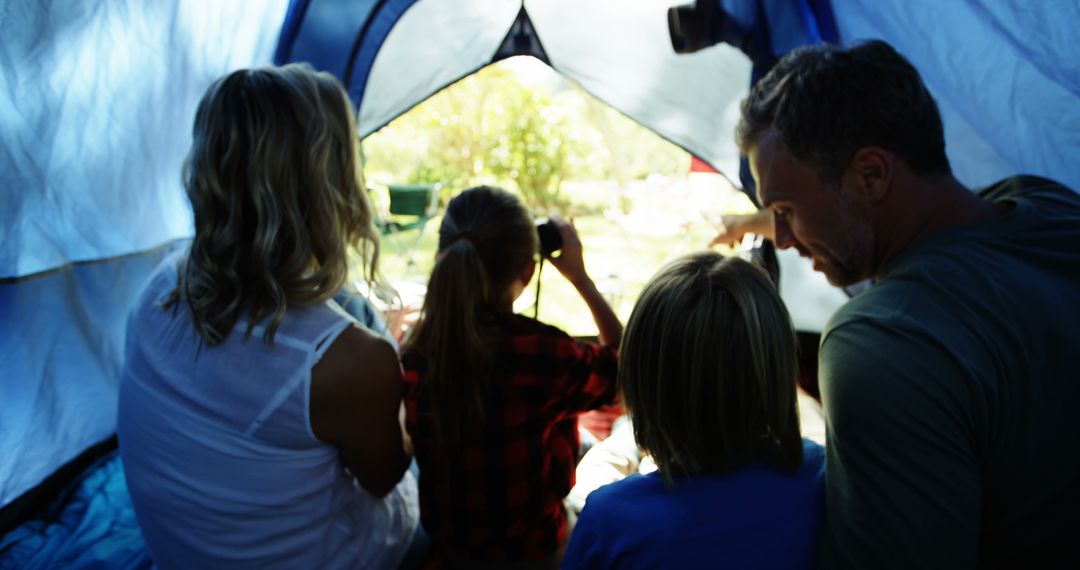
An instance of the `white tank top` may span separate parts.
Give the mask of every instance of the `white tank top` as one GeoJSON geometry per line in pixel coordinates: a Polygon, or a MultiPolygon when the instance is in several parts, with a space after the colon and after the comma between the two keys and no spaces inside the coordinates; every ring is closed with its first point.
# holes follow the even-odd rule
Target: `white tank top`
{"type": "Polygon", "coordinates": [[[160,567],[209,568],[397,568],[419,522],[416,482],[410,472],[384,499],[367,494],[345,470],[337,446],[317,440],[310,426],[309,401],[312,368],[340,333],[355,321],[332,301],[316,306],[289,308],[275,336],[275,347],[264,344],[262,325],[245,339],[246,319],[241,318],[223,344],[199,349],[198,337],[184,307],[166,313],[161,305],[174,286],[185,256],[181,253],[166,260],[154,275],[128,320],[126,362],[120,388],[118,427],[121,456],[135,512],[153,558],[160,567]]]}

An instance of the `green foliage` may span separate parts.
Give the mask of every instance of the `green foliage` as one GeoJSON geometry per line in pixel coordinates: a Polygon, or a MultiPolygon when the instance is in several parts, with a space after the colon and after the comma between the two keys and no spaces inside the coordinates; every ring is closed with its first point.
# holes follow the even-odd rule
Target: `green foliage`
{"type": "Polygon", "coordinates": [[[554,211],[565,214],[582,212],[564,189],[564,182],[618,178],[624,185],[628,177],[643,177],[651,173],[684,174],[688,160],[685,152],[602,104],[549,69],[542,83],[523,84],[512,66],[502,63],[485,68],[455,83],[364,140],[368,179],[376,184],[403,183],[442,183],[444,201],[470,185],[495,184],[517,192],[538,215],[554,211]]]}

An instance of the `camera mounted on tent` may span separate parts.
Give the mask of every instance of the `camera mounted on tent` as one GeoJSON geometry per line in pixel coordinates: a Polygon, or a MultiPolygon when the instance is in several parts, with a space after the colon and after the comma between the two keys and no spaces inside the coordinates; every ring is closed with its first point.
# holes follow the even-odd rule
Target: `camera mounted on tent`
{"type": "Polygon", "coordinates": [[[670,7],[667,14],[669,32],[673,49],[678,54],[692,53],[721,42],[724,16],[723,12],[718,5],[718,0],[696,0],[691,3],[683,5],[670,7]]]}

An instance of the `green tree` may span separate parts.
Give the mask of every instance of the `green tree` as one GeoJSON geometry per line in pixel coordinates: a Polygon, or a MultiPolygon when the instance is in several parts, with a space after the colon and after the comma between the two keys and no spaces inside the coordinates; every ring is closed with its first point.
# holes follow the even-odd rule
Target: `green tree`
{"type": "Polygon", "coordinates": [[[631,177],[643,177],[654,172],[671,175],[686,172],[686,153],[608,107],[553,72],[545,84],[524,84],[509,65],[497,64],[485,68],[444,89],[365,140],[366,170],[372,182],[442,183],[445,200],[465,188],[479,184],[495,184],[517,192],[536,213],[572,213],[573,201],[563,190],[563,182],[606,179],[616,175],[621,189],[631,177]]]}

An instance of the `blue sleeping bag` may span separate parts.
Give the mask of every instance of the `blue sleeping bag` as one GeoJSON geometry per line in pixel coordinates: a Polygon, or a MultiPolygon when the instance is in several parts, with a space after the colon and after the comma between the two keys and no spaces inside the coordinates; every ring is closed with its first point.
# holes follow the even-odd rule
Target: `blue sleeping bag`
{"type": "Polygon", "coordinates": [[[81,569],[97,568],[122,569],[151,568],[153,564],[138,526],[128,493],[122,466],[117,451],[113,450],[101,458],[35,518],[15,528],[0,539],[0,569],[76,568],[81,569]]]}

